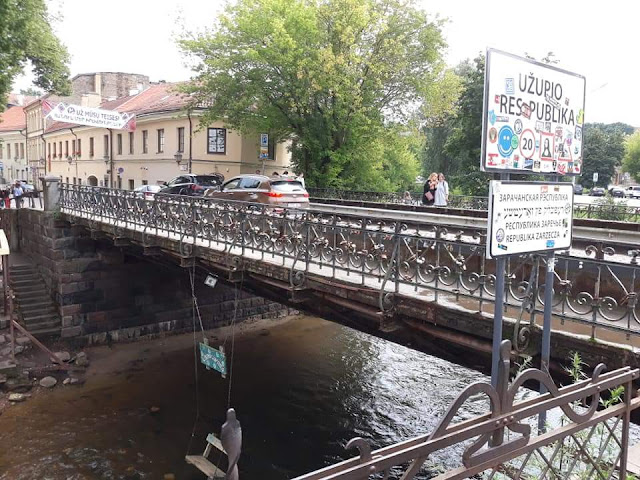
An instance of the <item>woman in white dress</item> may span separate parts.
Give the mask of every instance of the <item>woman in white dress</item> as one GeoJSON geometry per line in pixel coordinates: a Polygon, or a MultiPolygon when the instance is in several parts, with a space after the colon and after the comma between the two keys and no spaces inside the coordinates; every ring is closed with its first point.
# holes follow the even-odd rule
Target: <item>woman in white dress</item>
{"type": "Polygon", "coordinates": [[[435,198],[434,205],[437,206],[446,206],[448,201],[449,189],[447,181],[446,181],[444,176],[441,172],[438,176],[438,181],[436,190],[435,194],[435,198]]]}

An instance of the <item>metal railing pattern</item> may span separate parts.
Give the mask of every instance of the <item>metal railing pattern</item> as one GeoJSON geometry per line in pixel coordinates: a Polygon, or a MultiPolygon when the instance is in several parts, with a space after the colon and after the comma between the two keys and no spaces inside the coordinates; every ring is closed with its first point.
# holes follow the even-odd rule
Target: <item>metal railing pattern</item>
{"type": "MultiPolygon", "coordinates": [[[[421,205],[421,193],[411,192],[408,198],[400,193],[384,192],[351,191],[331,189],[307,188],[308,192],[312,198],[328,200],[338,200],[392,204],[421,205]]],[[[574,204],[574,218],[581,218],[632,222],[636,223],[640,222],[640,207],[635,207],[624,204],[612,204],[605,202],[593,204],[574,204]]],[[[447,207],[456,209],[484,211],[488,210],[488,197],[459,195],[450,195],[447,207]]]]}
{"type": "MultiPolygon", "coordinates": [[[[146,242],[152,245],[154,237],[169,237],[179,240],[181,254],[194,257],[200,247],[227,251],[230,267],[241,269],[242,257],[284,265],[290,270],[291,287],[301,287],[310,273],[379,290],[379,308],[384,313],[391,313],[402,296],[419,296],[428,301],[462,304],[465,308],[480,311],[495,300],[495,261],[485,258],[485,233],[483,229],[460,229],[441,224],[397,221],[328,213],[311,209],[285,209],[241,202],[221,201],[201,197],[156,195],[152,201],[146,200],[134,192],[97,187],[62,185],[60,202],[61,211],[65,214],[114,225],[125,237],[127,229],[142,231],[146,242]]],[[[561,319],[586,324],[595,339],[597,329],[603,328],[623,332],[628,335],[640,335],[640,314],[637,301],[640,281],[640,267],[636,264],[640,250],[618,251],[612,246],[597,244],[573,248],[570,254],[558,255],[555,271],[553,314],[561,319]]],[[[514,343],[519,350],[526,348],[531,327],[537,315],[543,312],[545,258],[537,255],[524,255],[508,260],[505,282],[506,304],[519,311],[514,343]]]]}
{"type": "Polygon", "coordinates": [[[546,479],[627,479],[627,464],[629,441],[630,412],[640,406],[640,398],[633,398],[632,382],[639,377],[640,372],[627,367],[604,374],[604,364],[595,368],[592,378],[558,389],[548,374],[536,369],[526,369],[509,385],[509,361],[512,344],[507,340],[501,344],[501,358],[497,388],[481,381],[468,386],[451,405],[433,432],[373,451],[369,442],[359,436],[346,443],[346,450],[358,449],[358,456],[301,476],[294,480],[350,480],[399,478],[409,480],[419,475],[437,480],[447,480],[468,478],[541,480],[546,479]],[[459,444],[464,448],[459,467],[440,473],[426,464],[434,453],[459,444]],[[453,422],[461,406],[470,399],[476,401],[482,396],[489,400],[489,413],[463,421],[453,422]],[[549,393],[527,400],[516,402],[516,396],[524,383],[533,381],[545,385],[549,393]],[[557,424],[547,425],[547,432],[532,433],[536,417],[553,408],[562,412],[557,424]],[[600,400],[607,390],[624,389],[623,402],[598,410],[600,400]]]}

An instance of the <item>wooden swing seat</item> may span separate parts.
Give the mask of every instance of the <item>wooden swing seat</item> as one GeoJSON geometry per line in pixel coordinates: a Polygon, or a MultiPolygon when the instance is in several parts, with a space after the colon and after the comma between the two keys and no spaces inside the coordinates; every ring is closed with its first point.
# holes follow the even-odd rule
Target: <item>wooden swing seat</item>
{"type": "Polygon", "coordinates": [[[212,479],[217,478],[226,478],[226,473],[218,468],[208,460],[208,457],[211,452],[211,448],[214,447],[225,455],[226,453],[219,439],[213,434],[209,434],[206,439],[207,445],[202,455],[187,455],[185,458],[186,462],[194,466],[207,476],[207,477],[212,479]]]}

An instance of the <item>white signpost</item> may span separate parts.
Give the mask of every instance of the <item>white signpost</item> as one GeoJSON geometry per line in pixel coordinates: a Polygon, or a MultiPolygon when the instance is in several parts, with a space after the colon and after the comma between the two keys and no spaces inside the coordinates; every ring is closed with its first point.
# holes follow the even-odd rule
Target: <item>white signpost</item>
{"type": "Polygon", "coordinates": [[[580,175],[582,170],[585,87],[585,77],[548,65],[543,64],[493,49],[488,49],[485,78],[485,89],[481,168],[486,171],[567,175],[580,175]]]}
{"type": "Polygon", "coordinates": [[[569,183],[536,183],[491,181],[489,195],[489,218],[486,253],[488,258],[526,253],[566,250],[571,248],[573,204],[573,185],[569,183]]]}
{"type": "MultiPolygon", "coordinates": [[[[496,387],[504,305],[506,260],[510,255],[545,252],[546,270],[544,289],[544,312],[541,357],[541,370],[548,370],[555,259],[555,251],[568,249],[571,245],[573,206],[573,185],[568,183],[507,182],[511,173],[548,175],[556,182],[559,175],[578,175],[582,174],[584,109],[586,85],[585,77],[558,68],[489,48],[486,57],[482,141],[481,167],[483,171],[500,173],[501,182],[493,181],[490,186],[487,256],[495,259],[495,300],[493,333],[492,384],[496,387]]],[[[543,431],[546,415],[544,411],[539,418],[539,428],[543,431]]]]}

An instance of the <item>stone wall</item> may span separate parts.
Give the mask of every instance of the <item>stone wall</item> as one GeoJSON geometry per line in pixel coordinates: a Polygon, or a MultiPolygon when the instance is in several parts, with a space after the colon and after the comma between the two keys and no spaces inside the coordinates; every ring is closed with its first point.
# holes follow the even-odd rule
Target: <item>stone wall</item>
{"type": "MultiPolygon", "coordinates": [[[[92,238],[87,230],[57,218],[55,214],[25,209],[17,212],[20,251],[31,259],[42,275],[52,298],[58,306],[62,324],[62,337],[84,335],[95,339],[103,332],[127,331],[126,336],[136,336],[165,330],[180,331],[192,328],[192,300],[189,270],[146,257],[138,256],[119,247],[115,247],[110,239],[97,240],[92,238]]],[[[228,285],[219,283],[214,289],[204,286],[201,273],[195,280],[195,290],[204,329],[230,323],[234,317],[236,294],[238,298],[237,320],[279,317],[295,312],[286,307],[228,285]]]]}

